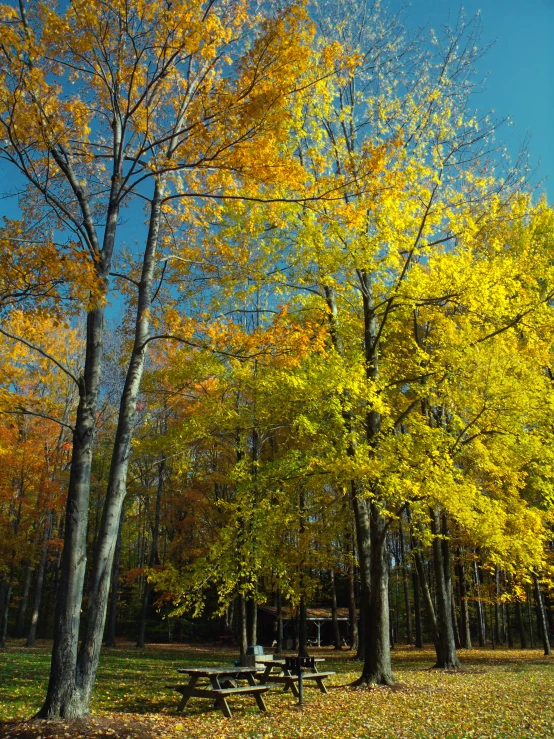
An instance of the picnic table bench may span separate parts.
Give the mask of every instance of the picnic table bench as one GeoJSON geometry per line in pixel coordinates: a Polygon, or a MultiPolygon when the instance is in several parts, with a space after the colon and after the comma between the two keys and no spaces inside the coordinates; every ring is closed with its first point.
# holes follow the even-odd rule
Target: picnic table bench
{"type": "MultiPolygon", "coordinates": [[[[265,667],[264,673],[257,677],[261,685],[266,685],[270,679],[272,684],[284,684],[283,693],[290,689],[294,697],[299,697],[298,684],[299,680],[299,676],[287,669],[285,660],[278,659],[259,662],[265,667]],[[279,672],[275,673],[272,669],[278,667],[279,672]]],[[[314,668],[309,672],[303,672],[303,681],[305,685],[314,684],[323,693],[327,695],[328,691],[324,681],[330,676],[336,673],[331,671],[322,672],[318,672],[316,663],[325,661],[324,658],[314,658],[314,668]]]]}
{"type": "Polygon", "coordinates": [[[263,694],[269,690],[270,685],[256,685],[255,676],[260,669],[248,667],[197,667],[195,668],[177,668],[180,674],[188,675],[190,679],[187,684],[169,685],[165,687],[175,690],[183,696],[176,711],[181,712],[186,706],[190,698],[203,698],[215,700],[216,705],[228,719],[232,717],[231,711],[227,699],[235,695],[253,695],[257,705],[261,711],[267,712],[267,707],[264,700],[263,694]],[[244,680],[248,681],[248,686],[237,686],[236,680],[244,680]],[[202,681],[209,681],[209,686],[197,684],[202,681]]]}

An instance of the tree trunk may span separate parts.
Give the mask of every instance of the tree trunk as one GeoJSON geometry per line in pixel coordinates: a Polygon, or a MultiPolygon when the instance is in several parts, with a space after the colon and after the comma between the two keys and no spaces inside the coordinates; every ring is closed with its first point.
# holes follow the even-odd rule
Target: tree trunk
{"type": "MultiPolygon", "coordinates": [[[[472,649],[470,626],[470,620],[467,596],[467,588],[465,576],[465,568],[463,563],[460,558],[458,565],[458,575],[460,602],[461,622],[461,633],[460,638],[462,647],[466,649],[472,649]]],[[[459,549],[458,554],[461,557],[461,552],[459,549]]]]}
{"type": "Polygon", "coordinates": [[[452,621],[454,633],[454,639],[456,651],[461,648],[461,640],[455,606],[454,594],[452,592],[451,603],[451,607],[452,621]]]}
{"type": "Polygon", "coordinates": [[[49,683],[44,704],[38,714],[39,718],[51,719],[79,717],[88,714],[88,700],[84,700],[76,683],[76,672],[80,619],[86,563],[86,552],[91,469],[96,413],[99,392],[102,355],[104,308],[98,306],[87,315],[87,337],[84,376],[81,380],[77,413],[73,436],[73,445],[64,530],[64,544],[59,575],[59,583],[56,606],[54,637],[49,683]]]}
{"type": "Polygon", "coordinates": [[[548,632],[548,628],[544,606],[539,581],[537,575],[534,575],[534,591],[538,614],[539,628],[543,643],[544,654],[548,657],[551,653],[551,649],[548,632]]]}
{"type": "Polygon", "coordinates": [[[249,624],[250,627],[249,632],[249,642],[252,646],[257,644],[257,610],[258,606],[255,592],[252,597],[249,601],[249,609],[250,613],[249,624]]]}
{"type": "Polygon", "coordinates": [[[516,612],[516,617],[520,640],[520,649],[527,649],[527,641],[526,637],[525,626],[523,618],[523,614],[521,605],[521,601],[517,600],[515,604],[516,612]]]}
{"type": "Polygon", "coordinates": [[[239,641],[240,656],[243,657],[246,655],[248,644],[247,615],[246,600],[243,594],[239,594],[239,616],[240,614],[239,623],[240,628],[239,641]]]}
{"type": "Polygon", "coordinates": [[[112,648],[116,647],[117,606],[118,599],[119,581],[120,561],[122,541],[122,529],[124,518],[124,510],[122,509],[119,526],[118,533],[114,555],[114,560],[112,569],[109,607],[109,611],[107,619],[107,623],[106,646],[112,648]]]}
{"type": "Polygon", "coordinates": [[[369,612],[365,637],[365,655],[363,671],[358,683],[384,685],[394,685],[394,678],[392,670],[390,647],[390,634],[388,592],[389,570],[387,543],[387,525],[376,504],[372,500],[369,504],[370,514],[371,557],[370,570],[370,589],[369,612]]]}
{"type": "MultiPolygon", "coordinates": [[[[159,533],[161,514],[161,504],[164,481],[165,465],[165,457],[163,457],[158,465],[158,481],[155,508],[155,517],[152,529],[152,534],[151,547],[148,564],[151,569],[160,563],[158,548],[159,533]]],[[[151,593],[151,584],[146,576],[145,581],[143,595],[138,634],[136,647],[143,648],[145,644],[146,625],[151,593]]],[[[121,515],[121,520],[123,516],[123,509],[121,515]]]]}
{"type": "Polygon", "coordinates": [[[25,569],[25,573],[21,597],[16,618],[15,632],[14,634],[16,638],[20,638],[24,637],[26,616],[32,575],[32,567],[30,562],[27,562],[25,569]]]}
{"type": "Polygon", "coordinates": [[[434,536],[433,541],[433,558],[437,596],[439,655],[435,667],[442,669],[458,669],[460,665],[456,652],[452,616],[452,601],[448,538],[439,539],[439,535],[447,537],[446,517],[443,513],[442,522],[439,512],[431,508],[431,529],[434,536]]]}
{"type": "MultiPolygon", "coordinates": [[[[37,716],[46,719],[70,718],[88,715],[90,696],[84,695],[78,681],[78,642],[86,562],[87,536],[93,444],[100,387],[103,345],[104,306],[108,291],[108,281],[115,241],[119,211],[119,195],[121,163],[114,164],[111,189],[101,249],[89,204],[78,185],[72,185],[75,180],[71,166],[57,150],[53,149],[51,154],[74,188],[83,216],[83,229],[96,253],[101,255],[97,267],[97,276],[102,289],[95,306],[87,313],[85,362],[83,376],[79,378],[79,400],[73,432],[72,454],[64,528],[64,544],[59,575],[60,579],[56,602],[54,636],[48,688],[45,701],[37,716]]],[[[117,121],[114,127],[114,151],[120,147],[120,129],[117,121]]]]}
{"type": "Polygon", "coordinates": [[[415,635],[415,648],[422,649],[424,645],[423,642],[422,615],[421,611],[419,578],[416,568],[412,572],[412,580],[414,599],[415,635]]]}
{"type": "Polygon", "coordinates": [[[300,657],[308,657],[307,644],[307,609],[305,596],[303,592],[300,598],[300,600],[298,619],[299,623],[298,636],[298,653],[300,657]]]}
{"type": "Polygon", "coordinates": [[[276,654],[281,654],[283,651],[283,628],[282,605],[282,597],[280,589],[277,592],[277,604],[276,608],[277,622],[277,643],[276,654]]]}
{"type": "Polygon", "coordinates": [[[5,649],[6,647],[7,630],[9,614],[9,608],[11,596],[12,584],[12,574],[10,573],[9,579],[0,581],[0,649],[5,649]]]}
{"type": "Polygon", "coordinates": [[[45,576],[50,536],[52,524],[52,514],[50,511],[48,521],[45,528],[44,537],[39,564],[37,568],[33,604],[32,614],[26,643],[26,647],[35,647],[37,629],[45,576]]]}
{"type": "Polygon", "coordinates": [[[535,649],[535,639],[533,623],[531,604],[531,593],[530,588],[531,587],[527,586],[526,591],[527,614],[528,614],[529,627],[530,645],[531,649],[535,649]]]}
{"type": "Polygon", "coordinates": [[[136,405],[146,357],[147,346],[150,336],[150,315],[156,260],[156,250],[161,214],[161,185],[156,182],[151,208],[149,229],[138,293],[134,343],[130,358],[120,405],[107,491],[98,538],[93,561],[89,588],[86,626],[79,652],[75,680],[82,714],[88,712],[100,654],[105,622],[112,566],[123,502],[126,494],[126,481],[132,438],[136,421],[136,405]]]}
{"type": "Polygon", "coordinates": [[[355,590],[354,573],[354,564],[353,561],[348,570],[348,603],[350,627],[350,650],[357,650],[358,646],[358,622],[356,610],[355,590]]]}
{"type": "Polygon", "coordinates": [[[485,618],[483,605],[480,593],[480,582],[478,565],[476,559],[474,562],[474,572],[477,594],[477,599],[476,603],[478,627],[479,644],[480,648],[485,646],[486,635],[485,618]]]}
{"type": "Polygon", "coordinates": [[[495,566],[495,591],[494,614],[494,634],[496,643],[500,645],[502,643],[500,623],[500,576],[499,567],[495,566]]]}
{"type": "Polygon", "coordinates": [[[351,481],[352,500],[355,517],[356,536],[360,574],[360,612],[358,646],[358,658],[365,661],[366,645],[367,639],[370,628],[370,600],[371,582],[370,578],[371,550],[370,525],[366,499],[361,497],[356,481],[351,481]]]}
{"type": "Polygon", "coordinates": [[[335,581],[335,574],[332,568],[329,572],[330,576],[330,580],[332,604],[332,619],[334,642],[334,650],[340,650],[342,646],[341,641],[339,625],[337,614],[337,601],[335,581]]]}
{"type": "Polygon", "coordinates": [[[506,602],[506,631],[508,643],[508,647],[511,649],[514,647],[512,625],[512,622],[510,604],[506,602]]]}
{"type": "Polygon", "coordinates": [[[399,520],[399,533],[400,549],[402,564],[402,573],[404,597],[406,626],[406,632],[407,644],[412,644],[412,629],[411,606],[409,592],[408,572],[407,565],[404,538],[404,533],[402,525],[402,517],[399,520]]]}

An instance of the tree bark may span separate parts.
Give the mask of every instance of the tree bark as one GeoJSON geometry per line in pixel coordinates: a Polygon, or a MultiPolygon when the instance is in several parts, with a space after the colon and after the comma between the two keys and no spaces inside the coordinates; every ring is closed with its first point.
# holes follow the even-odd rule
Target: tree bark
{"type": "Polygon", "coordinates": [[[360,613],[358,643],[358,658],[364,660],[366,651],[367,636],[371,627],[370,618],[370,608],[369,604],[371,588],[370,572],[371,560],[371,544],[369,516],[366,499],[362,497],[356,481],[351,481],[351,487],[352,499],[355,517],[356,536],[360,574],[360,613]]]}
{"type": "Polygon", "coordinates": [[[529,625],[529,629],[530,645],[531,649],[535,649],[535,639],[533,623],[531,604],[531,591],[529,586],[527,586],[526,591],[526,596],[527,610],[529,625]]]}
{"type": "MultiPolygon", "coordinates": [[[[155,516],[152,528],[152,535],[151,546],[148,564],[151,569],[160,564],[158,548],[159,532],[161,516],[161,504],[164,481],[165,465],[165,457],[162,457],[158,465],[158,481],[155,506],[155,516]]],[[[147,576],[145,579],[144,587],[136,648],[142,648],[145,646],[146,624],[152,588],[147,576]]],[[[120,517],[123,517],[123,509],[120,517]]]]}
{"type": "Polygon", "coordinates": [[[539,628],[543,643],[543,647],[545,656],[549,656],[551,653],[551,649],[548,631],[548,626],[538,577],[535,574],[533,579],[534,583],[534,591],[538,614],[539,628]]]}
{"type": "Polygon", "coordinates": [[[399,520],[399,536],[402,565],[402,573],[404,597],[406,626],[406,636],[408,645],[412,643],[412,629],[411,606],[409,592],[408,572],[407,565],[404,538],[404,533],[402,525],[402,517],[399,520]]]}
{"type": "Polygon", "coordinates": [[[527,642],[522,610],[521,601],[517,600],[515,604],[516,612],[516,617],[519,634],[520,642],[520,649],[527,649],[527,642]]]}
{"type": "Polygon", "coordinates": [[[354,572],[354,565],[353,561],[348,570],[348,603],[350,627],[350,649],[355,651],[358,647],[358,621],[356,609],[355,589],[354,572]]]}
{"type": "Polygon", "coordinates": [[[50,538],[53,524],[53,512],[49,511],[44,531],[43,542],[41,553],[41,557],[37,568],[33,604],[32,614],[26,643],[26,647],[35,647],[37,628],[44,583],[50,538]]]}
{"type": "Polygon", "coordinates": [[[283,628],[282,605],[282,597],[280,589],[278,589],[277,594],[276,617],[277,615],[277,643],[276,654],[281,654],[283,651],[283,628]]]}
{"type": "Polygon", "coordinates": [[[87,320],[87,336],[84,375],[81,381],[77,414],[74,430],[69,486],[66,507],[64,543],[59,574],[59,583],[56,606],[54,638],[49,683],[44,704],[37,716],[44,719],[71,718],[88,714],[88,701],[83,699],[76,682],[76,672],[80,619],[86,563],[86,551],[91,469],[96,413],[99,391],[102,354],[104,309],[99,306],[88,313],[87,320]]]}
{"type": "Polygon", "coordinates": [[[479,644],[480,648],[485,646],[486,634],[486,630],[484,610],[480,592],[480,585],[479,570],[476,559],[474,562],[474,572],[477,594],[477,599],[476,603],[478,627],[479,644]]]}
{"type": "Polygon", "coordinates": [[[510,649],[514,647],[512,625],[512,621],[510,604],[506,602],[506,631],[508,643],[508,646],[510,649]]]}
{"type": "Polygon", "coordinates": [[[301,593],[298,618],[299,623],[298,636],[298,653],[300,657],[308,657],[307,642],[307,608],[305,594],[301,593]]]}
{"type": "Polygon", "coordinates": [[[9,579],[0,581],[0,649],[5,649],[6,647],[7,630],[9,614],[9,608],[11,596],[12,584],[12,573],[10,573],[9,579]]]}
{"type": "Polygon", "coordinates": [[[366,623],[364,667],[360,679],[356,682],[363,684],[391,685],[395,683],[392,669],[390,646],[390,633],[388,591],[389,569],[387,542],[387,524],[376,503],[372,501],[369,503],[370,515],[371,557],[370,570],[370,584],[369,617],[366,623]]]}
{"type": "Polygon", "coordinates": [[[339,650],[342,648],[339,625],[337,614],[337,601],[335,581],[335,574],[332,568],[329,572],[330,576],[330,581],[332,604],[332,619],[334,642],[334,649],[339,650]]]}
{"type": "Polygon", "coordinates": [[[41,718],[50,719],[80,717],[89,713],[90,695],[84,695],[78,679],[78,647],[80,620],[86,564],[86,551],[93,444],[100,387],[103,347],[104,306],[108,291],[108,282],[115,242],[119,210],[119,195],[121,163],[117,154],[120,150],[121,132],[119,122],[115,120],[113,150],[115,154],[112,181],[101,249],[89,202],[78,183],[69,160],[56,148],[51,150],[51,154],[72,188],[81,211],[83,220],[83,230],[87,235],[90,247],[100,256],[97,267],[97,276],[102,287],[95,306],[87,313],[86,328],[86,350],[83,376],[79,378],[79,399],[73,433],[73,444],[64,529],[64,545],[61,561],[59,587],[56,602],[55,626],[49,682],[45,701],[37,716],[41,718]]]}
{"type": "Polygon", "coordinates": [[[86,626],[78,656],[76,675],[76,686],[80,697],[81,711],[88,712],[100,654],[105,622],[113,558],[123,503],[126,493],[126,481],[132,438],[136,421],[136,407],[146,356],[148,341],[150,337],[150,316],[156,260],[156,249],[161,216],[161,185],[156,182],[151,208],[148,234],[138,292],[134,343],[128,366],[125,383],[121,399],[107,490],[97,544],[95,551],[88,594],[88,604],[86,626]]]}
{"type": "MultiPolygon", "coordinates": [[[[461,633],[460,638],[462,647],[466,649],[472,649],[470,626],[469,608],[468,607],[466,578],[464,565],[460,558],[458,565],[458,576],[460,600],[461,624],[461,633]]],[[[461,557],[461,551],[459,550],[459,557],[461,557]]]]}
{"type": "Polygon", "coordinates": [[[113,648],[117,647],[116,640],[117,612],[117,608],[119,585],[120,560],[122,543],[122,529],[124,518],[124,510],[122,509],[119,526],[115,550],[112,570],[109,609],[107,620],[106,646],[113,648]]]}
{"type": "Polygon", "coordinates": [[[458,669],[460,665],[456,652],[454,633],[452,619],[452,597],[449,550],[448,533],[446,518],[446,514],[440,515],[436,509],[430,509],[431,525],[433,536],[433,558],[437,596],[438,626],[438,646],[439,655],[435,667],[442,669],[458,669]],[[439,539],[440,534],[443,538],[439,539]]]}
{"type": "Polygon", "coordinates": [[[416,568],[412,572],[412,582],[414,598],[414,610],[415,632],[415,647],[421,649],[424,647],[423,640],[422,617],[420,598],[420,587],[418,574],[416,568]]]}
{"type": "Polygon", "coordinates": [[[240,628],[239,641],[240,656],[243,657],[246,655],[248,644],[247,615],[246,600],[243,594],[239,594],[239,615],[240,613],[239,624],[240,628]]]}
{"type": "Polygon", "coordinates": [[[250,614],[249,623],[250,628],[249,631],[249,643],[252,645],[257,645],[257,609],[258,605],[257,603],[256,592],[254,592],[251,599],[248,601],[250,614]]]}
{"type": "Polygon", "coordinates": [[[24,576],[22,592],[17,614],[14,634],[16,638],[20,638],[24,637],[26,616],[30,589],[32,577],[32,567],[31,562],[27,562],[25,569],[25,576],[24,576]]]}

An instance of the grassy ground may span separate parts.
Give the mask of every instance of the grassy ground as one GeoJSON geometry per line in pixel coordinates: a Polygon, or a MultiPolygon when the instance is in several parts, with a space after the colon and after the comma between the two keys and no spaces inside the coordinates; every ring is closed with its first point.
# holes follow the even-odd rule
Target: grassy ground
{"type": "Polygon", "coordinates": [[[103,652],[90,719],[76,723],[56,724],[41,722],[21,723],[39,708],[45,692],[50,655],[46,645],[28,651],[14,643],[0,658],[0,737],[67,739],[71,737],[167,739],[294,739],[298,738],[347,739],[526,739],[554,737],[554,660],[544,658],[539,651],[487,651],[478,649],[459,653],[465,669],[455,674],[432,670],[433,651],[397,647],[394,651],[394,667],[399,686],[395,689],[353,689],[348,686],[359,674],[359,666],[346,651],[337,656],[330,650],[313,650],[327,658],[324,669],[335,670],[328,696],[308,689],[304,711],[298,711],[290,694],[270,690],[267,699],[270,715],[258,713],[251,697],[231,699],[232,719],[228,721],[205,700],[192,700],[182,716],[175,715],[179,696],[164,686],[177,681],[176,666],[230,664],[236,655],[233,650],[183,646],[152,646],[140,651],[128,645],[103,652]]]}

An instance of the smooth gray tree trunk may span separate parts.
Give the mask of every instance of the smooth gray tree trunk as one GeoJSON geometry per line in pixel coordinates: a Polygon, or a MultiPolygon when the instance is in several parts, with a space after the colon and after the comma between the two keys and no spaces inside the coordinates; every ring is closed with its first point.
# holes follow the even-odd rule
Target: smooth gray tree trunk
{"type": "Polygon", "coordinates": [[[551,653],[551,649],[548,631],[548,626],[544,606],[539,580],[535,574],[533,579],[534,587],[534,591],[538,614],[539,631],[542,639],[544,652],[545,656],[549,656],[551,653]]]}
{"type": "Polygon", "coordinates": [[[150,314],[156,264],[156,252],[161,216],[161,184],[156,182],[150,210],[149,229],[143,260],[142,272],[138,290],[134,341],[120,404],[107,490],[93,563],[88,593],[88,602],[86,626],[79,651],[76,674],[76,685],[80,695],[82,710],[88,711],[100,655],[106,616],[112,566],[123,503],[126,493],[126,481],[133,434],[135,430],[137,403],[150,335],[150,314]]]}
{"type": "Polygon", "coordinates": [[[122,540],[122,529],[124,518],[124,510],[122,509],[116,545],[112,570],[109,609],[107,620],[106,646],[113,648],[117,647],[116,640],[117,610],[119,583],[119,577],[122,540]]]}

